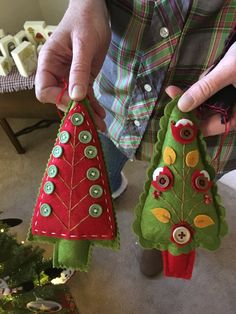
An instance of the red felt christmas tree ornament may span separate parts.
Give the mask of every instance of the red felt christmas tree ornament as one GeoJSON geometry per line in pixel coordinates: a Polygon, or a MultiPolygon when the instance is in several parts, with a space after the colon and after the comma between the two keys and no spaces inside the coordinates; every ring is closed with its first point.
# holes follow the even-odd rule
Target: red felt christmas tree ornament
{"type": "Polygon", "coordinates": [[[91,247],[95,244],[107,247],[118,248],[119,244],[117,227],[108,179],[102,149],[97,131],[90,114],[90,102],[86,99],[81,102],[71,102],[69,109],[62,121],[55,144],[52,150],[41,185],[35,207],[32,222],[31,230],[29,236],[29,240],[44,241],[54,244],[54,266],[72,268],[87,271],[89,264],[91,247]]]}

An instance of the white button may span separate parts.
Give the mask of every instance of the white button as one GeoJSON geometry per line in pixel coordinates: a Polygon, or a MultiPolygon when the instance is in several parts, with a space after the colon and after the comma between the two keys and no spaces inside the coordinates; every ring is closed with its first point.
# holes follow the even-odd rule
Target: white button
{"type": "Polygon", "coordinates": [[[191,233],[190,232],[186,227],[182,226],[181,227],[177,227],[173,232],[173,238],[176,243],[180,244],[184,244],[188,243],[191,237],[191,233]]]}
{"type": "Polygon", "coordinates": [[[140,121],[136,120],[134,120],[134,124],[138,127],[141,125],[140,121]]]}
{"type": "Polygon", "coordinates": [[[167,38],[169,36],[169,32],[168,28],[164,27],[163,26],[160,30],[160,36],[163,38],[167,38]]]}
{"type": "Polygon", "coordinates": [[[145,83],[144,88],[147,92],[150,92],[152,89],[151,85],[147,84],[146,85],[145,83]]]}

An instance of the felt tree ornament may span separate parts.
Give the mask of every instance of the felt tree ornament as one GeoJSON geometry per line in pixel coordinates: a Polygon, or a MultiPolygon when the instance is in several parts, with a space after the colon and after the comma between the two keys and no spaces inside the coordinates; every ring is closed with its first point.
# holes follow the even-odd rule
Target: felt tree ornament
{"type": "Polygon", "coordinates": [[[134,223],[134,230],[139,237],[140,244],[146,248],[155,248],[162,251],[165,275],[187,279],[191,278],[195,255],[195,248],[200,247],[215,251],[219,246],[222,238],[227,232],[227,226],[225,220],[225,210],[221,204],[220,198],[217,192],[217,188],[213,180],[215,175],[214,169],[210,166],[209,159],[206,154],[206,145],[197,125],[197,121],[193,112],[183,113],[177,107],[178,98],[168,104],[165,109],[165,113],[160,122],[160,128],[154,149],[152,161],[148,173],[148,177],[136,211],[136,219],[134,223]]]}
{"type": "Polygon", "coordinates": [[[95,244],[106,247],[117,248],[119,247],[118,235],[112,200],[101,146],[98,135],[89,111],[90,105],[87,99],[81,102],[72,102],[64,118],[60,127],[56,142],[52,150],[42,182],[34,211],[30,235],[28,240],[45,241],[54,244],[54,252],[53,263],[55,267],[63,267],[77,269],[87,272],[89,264],[91,247],[95,244]]]}

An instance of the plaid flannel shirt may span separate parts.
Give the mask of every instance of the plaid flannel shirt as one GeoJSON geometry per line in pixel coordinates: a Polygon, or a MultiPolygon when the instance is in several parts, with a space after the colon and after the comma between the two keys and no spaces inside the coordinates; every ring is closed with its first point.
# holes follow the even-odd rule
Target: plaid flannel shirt
{"type": "MultiPolygon", "coordinates": [[[[176,85],[183,89],[187,88],[197,81],[202,72],[212,65],[222,51],[226,40],[236,20],[236,0],[225,1],[221,0],[159,0],[155,1],[141,0],[108,0],[112,32],[112,40],[102,69],[94,85],[97,98],[106,110],[107,134],[121,151],[129,158],[136,158],[144,160],[150,160],[154,144],[156,140],[159,123],[165,105],[170,100],[163,90],[169,85],[176,85]]],[[[236,132],[230,132],[225,142],[220,156],[215,164],[216,171],[221,174],[236,167],[236,132]]],[[[216,153],[222,136],[206,137],[209,153],[213,157],[216,153]]]]}

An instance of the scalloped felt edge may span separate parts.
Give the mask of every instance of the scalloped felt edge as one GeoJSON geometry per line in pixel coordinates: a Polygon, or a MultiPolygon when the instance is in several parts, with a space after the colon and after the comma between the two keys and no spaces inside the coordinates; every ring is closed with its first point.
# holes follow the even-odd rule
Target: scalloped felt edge
{"type": "MultiPolygon", "coordinates": [[[[154,146],[153,156],[148,169],[147,168],[146,176],[147,178],[143,188],[143,191],[139,198],[139,203],[134,209],[134,211],[136,218],[133,224],[133,229],[134,233],[138,236],[139,242],[142,247],[151,249],[154,248],[158,249],[162,251],[169,250],[170,254],[177,255],[184,253],[186,254],[197,247],[205,248],[211,250],[216,250],[220,246],[221,240],[220,238],[227,234],[228,228],[225,219],[225,208],[221,204],[221,199],[218,193],[218,189],[216,185],[217,184],[213,184],[212,191],[214,201],[218,210],[218,214],[220,222],[220,228],[218,236],[218,241],[216,242],[214,247],[210,247],[204,246],[200,243],[197,243],[197,241],[189,243],[186,247],[181,248],[181,252],[178,251],[178,247],[173,243],[163,244],[158,244],[144,238],[142,234],[141,226],[141,222],[142,212],[151,184],[152,178],[152,174],[160,160],[162,151],[162,139],[164,138],[169,121],[172,111],[176,105],[180,96],[178,96],[166,105],[164,112],[164,114],[160,120],[160,128],[157,135],[157,141],[154,146]]],[[[206,169],[210,174],[211,178],[215,178],[215,172],[214,168],[210,164],[210,158],[207,153],[206,144],[204,140],[203,136],[200,131],[200,137],[198,134],[198,146],[200,150],[201,155],[205,155],[205,160],[203,160],[204,165],[206,169]]],[[[189,113],[192,117],[194,122],[197,123],[196,118],[193,114],[189,113]]]]}
{"type": "MultiPolygon", "coordinates": [[[[28,241],[45,243],[54,245],[54,249],[53,266],[56,267],[61,267],[72,268],[76,270],[87,272],[89,270],[91,262],[92,248],[95,245],[101,247],[110,248],[116,250],[120,250],[120,235],[113,200],[112,201],[112,212],[114,217],[116,229],[116,235],[115,239],[111,240],[67,240],[50,237],[33,235],[30,227],[27,234],[27,239],[28,241]],[[60,240],[67,241],[67,242],[76,241],[80,244],[82,242],[90,242],[88,248],[84,254],[87,258],[86,259],[86,263],[80,263],[76,264],[73,259],[73,256],[71,256],[71,263],[63,263],[58,262],[57,250],[56,246],[60,240]],[[71,266],[72,263],[74,267],[71,266]]],[[[62,120],[61,121],[57,134],[55,144],[60,133],[61,128],[69,112],[73,109],[77,102],[71,100],[66,111],[62,120]]],[[[84,100],[79,102],[85,107],[93,121],[92,109],[90,107],[89,101],[86,97],[84,100]]],[[[47,162],[45,170],[42,179],[46,174],[46,173],[51,156],[51,153],[47,162]]],[[[42,180],[37,194],[36,201],[38,199],[43,179],[42,180]]],[[[109,192],[111,193],[110,185],[108,179],[109,192]]],[[[81,252],[81,258],[84,259],[83,252],[81,252]]],[[[102,152],[104,158],[104,152],[102,148],[102,152]]],[[[105,165],[106,166],[105,159],[103,158],[105,165]]],[[[31,222],[33,218],[33,214],[31,220],[31,222]]]]}

